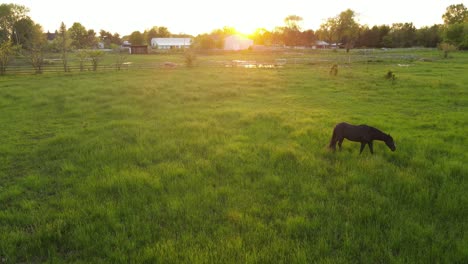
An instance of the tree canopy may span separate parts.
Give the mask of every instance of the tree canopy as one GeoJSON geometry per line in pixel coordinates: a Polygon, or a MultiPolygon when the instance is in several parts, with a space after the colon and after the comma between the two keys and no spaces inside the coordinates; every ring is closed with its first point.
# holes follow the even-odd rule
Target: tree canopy
{"type": "Polygon", "coordinates": [[[454,5],[451,5],[447,7],[446,11],[443,15],[442,17],[444,21],[445,24],[448,25],[459,23],[464,23],[468,22],[468,9],[462,4],[458,4],[454,5]]]}

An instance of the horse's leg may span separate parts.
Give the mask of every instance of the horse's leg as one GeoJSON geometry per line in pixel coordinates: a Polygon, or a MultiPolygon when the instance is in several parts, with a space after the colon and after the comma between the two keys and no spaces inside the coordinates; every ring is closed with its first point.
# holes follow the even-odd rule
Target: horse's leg
{"type": "Polygon", "coordinates": [[[336,136],[337,138],[336,133],[336,127],[333,131],[332,137],[330,141],[329,148],[333,149],[331,150],[336,150],[336,140],[337,142],[336,136]]]}
{"type": "Polygon", "coordinates": [[[368,143],[371,154],[373,154],[373,142],[371,141],[368,143]]]}
{"type": "Polygon", "coordinates": [[[360,153],[360,155],[363,151],[365,147],[366,143],[367,142],[361,142],[360,153]]]}
{"type": "Polygon", "coordinates": [[[345,138],[342,138],[338,141],[338,145],[341,152],[342,147],[342,143],[344,139],[345,138]]]}

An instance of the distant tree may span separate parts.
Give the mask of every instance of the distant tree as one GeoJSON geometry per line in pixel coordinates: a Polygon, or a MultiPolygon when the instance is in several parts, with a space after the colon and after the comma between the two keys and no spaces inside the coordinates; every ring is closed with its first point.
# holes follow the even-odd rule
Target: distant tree
{"type": "Polygon", "coordinates": [[[27,13],[29,12],[29,9],[24,6],[20,5],[12,4],[0,4],[0,42],[11,40],[11,41],[15,40],[17,43],[16,35],[17,31],[16,30],[17,22],[24,19],[28,19],[27,13]]]}
{"type": "Polygon", "coordinates": [[[201,34],[195,37],[195,38],[192,45],[195,49],[201,49],[203,50],[214,49],[216,48],[216,44],[215,40],[211,34],[208,34],[204,33],[206,34],[201,34]]]}
{"type": "Polygon", "coordinates": [[[295,15],[290,15],[284,19],[285,27],[281,28],[279,28],[281,33],[283,36],[283,42],[288,46],[296,46],[300,45],[301,41],[301,24],[303,20],[303,18],[299,16],[295,15]]]}
{"type": "Polygon", "coordinates": [[[129,37],[129,42],[133,44],[131,45],[144,45],[145,42],[143,34],[139,31],[133,31],[129,37]]]}
{"type": "Polygon", "coordinates": [[[441,41],[441,26],[437,25],[433,25],[432,27],[423,27],[419,29],[416,30],[416,39],[415,41],[418,46],[431,47],[437,47],[437,46],[441,41]]]}
{"type": "Polygon", "coordinates": [[[354,46],[355,41],[356,42],[359,32],[359,28],[360,28],[359,24],[355,20],[356,14],[352,9],[347,9],[339,14],[335,21],[337,22],[336,27],[337,27],[335,31],[337,35],[339,42],[344,43],[346,47],[347,51],[354,46]]]}
{"type": "Polygon", "coordinates": [[[99,35],[99,39],[102,43],[103,42],[105,47],[108,48],[112,47],[114,45],[120,45],[122,42],[119,34],[117,33],[112,34],[112,33],[109,32],[104,30],[100,30],[99,35]]]}
{"type": "Polygon", "coordinates": [[[42,73],[44,61],[44,53],[47,41],[44,34],[41,25],[35,24],[32,28],[32,30],[28,36],[27,40],[23,48],[23,52],[28,59],[35,70],[36,74],[42,73]]]}
{"type": "Polygon", "coordinates": [[[14,46],[10,40],[6,41],[0,42],[0,75],[4,75],[6,72],[8,65],[13,58],[13,56],[16,52],[15,46],[14,46]]]}
{"type": "Polygon", "coordinates": [[[154,26],[149,30],[145,31],[143,35],[147,43],[150,44],[152,39],[155,38],[167,38],[172,36],[172,35],[168,29],[169,28],[164,27],[160,27],[154,26]]]}
{"type": "Polygon", "coordinates": [[[388,36],[388,35],[390,31],[390,26],[386,25],[382,25],[378,27],[379,37],[379,42],[377,46],[378,47],[385,47],[384,40],[385,37],[388,36]]]}
{"type": "Polygon", "coordinates": [[[448,44],[454,45],[459,49],[468,49],[468,11],[466,7],[462,4],[456,5],[451,5],[446,9],[446,13],[442,16],[444,20],[444,27],[442,35],[443,41],[448,44]]]}
{"type": "Polygon", "coordinates": [[[88,48],[96,48],[98,43],[98,39],[96,35],[96,32],[92,29],[91,29],[87,31],[85,43],[85,47],[88,48]]]}
{"type": "Polygon", "coordinates": [[[456,5],[451,5],[446,8],[446,12],[444,13],[442,17],[446,25],[452,25],[452,24],[468,22],[468,9],[463,5],[465,4],[454,4],[456,5]]]}
{"type": "Polygon", "coordinates": [[[321,24],[319,29],[315,32],[318,38],[321,40],[325,41],[330,42],[334,41],[334,32],[332,31],[333,29],[331,25],[332,25],[333,20],[329,18],[327,21],[321,24]]]}
{"type": "Polygon", "coordinates": [[[84,71],[85,65],[85,63],[88,59],[88,53],[86,51],[82,50],[76,52],[76,58],[78,59],[79,63],[79,67],[81,72],[84,71]]]}
{"type": "Polygon", "coordinates": [[[56,40],[58,49],[61,55],[64,71],[67,72],[69,71],[68,62],[68,52],[70,48],[71,44],[71,41],[65,25],[63,21],[60,26],[59,30],[57,33],[56,40]]]}
{"type": "Polygon", "coordinates": [[[116,56],[115,54],[116,67],[118,71],[119,69],[119,72],[127,59],[127,54],[129,53],[125,51],[119,47],[115,50],[116,56]]]}
{"type": "Polygon", "coordinates": [[[114,33],[112,36],[112,39],[111,44],[119,45],[123,42],[122,41],[119,34],[118,33],[114,33]]]}
{"type": "Polygon", "coordinates": [[[284,22],[287,28],[295,30],[300,31],[302,27],[301,24],[303,22],[303,18],[299,16],[295,15],[288,15],[284,20],[284,22]]]}
{"type": "Polygon", "coordinates": [[[93,67],[93,71],[97,71],[98,66],[100,62],[103,58],[105,54],[104,53],[103,51],[99,50],[91,50],[87,52],[88,57],[91,61],[93,67]]]}
{"type": "Polygon", "coordinates": [[[376,45],[373,43],[377,42],[375,40],[378,35],[373,31],[366,25],[365,25],[361,27],[359,32],[359,36],[356,42],[356,46],[359,47],[373,47],[376,45]]]}
{"type": "Polygon", "coordinates": [[[12,38],[14,46],[15,45],[20,45],[24,47],[22,48],[27,48],[27,47],[32,45],[32,41],[34,41],[35,35],[35,28],[36,24],[29,17],[18,20],[14,25],[14,38],[12,38]]]}
{"type": "Polygon", "coordinates": [[[146,38],[147,36],[146,40],[148,44],[151,44],[151,40],[154,38],[157,38],[159,36],[158,33],[158,27],[154,26],[156,27],[152,27],[146,34],[146,38]]]}
{"type": "Polygon", "coordinates": [[[159,27],[158,30],[158,34],[157,36],[162,38],[166,38],[171,36],[171,34],[167,27],[159,27]]]}
{"type": "Polygon", "coordinates": [[[300,40],[299,44],[305,46],[311,46],[317,39],[317,38],[314,31],[312,30],[306,30],[301,33],[300,40]]]}
{"type": "Polygon", "coordinates": [[[443,56],[444,58],[448,58],[449,53],[457,50],[457,47],[454,45],[447,43],[442,43],[439,45],[439,49],[442,50],[444,55],[443,56]]]}
{"type": "Polygon", "coordinates": [[[327,19],[327,21],[320,26],[320,31],[319,31],[321,38],[325,39],[329,41],[340,43],[344,43],[348,52],[351,47],[353,47],[358,38],[359,34],[359,24],[355,20],[356,13],[352,9],[347,9],[335,17],[327,19]]]}
{"type": "Polygon", "coordinates": [[[389,38],[390,36],[391,43],[390,47],[395,47],[393,48],[402,47],[410,47],[414,45],[415,44],[416,34],[416,29],[413,23],[393,23],[389,33],[389,38]]]}
{"type": "Polygon", "coordinates": [[[271,32],[270,32],[264,28],[258,28],[251,36],[253,40],[256,45],[267,45],[271,44],[271,32]]]}
{"type": "Polygon", "coordinates": [[[184,52],[184,58],[186,66],[190,68],[193,67],[196,60],[196,55],[193,49],[186,49],[184,52]]]}
{"type": "Polygon", "coordinates": [[[195,38],[192,44],[192,47],[196,49],[222,49],[224,46],[224,41],[225,37],[232,35],[237,33],[235,29],[231,27],[225,27],[222,29],[217,29],[213,30],[210,34],[201,34],[196,37],[195,38]]]}
{"type": "Polygon", "coordinates": [[[444,42],[455,46],[459,48],[460,49],[468,49],[468,23],[456,23],[451,25],[447,25],[444,30],[443,36],[444,42]]]}
{"type": "Polygon", "coordinates": [[[105,48],[111,47],[112,35],[111,33],[104,30],[100,30],[99,35],[99,40],[103,43],[105,48]]]}
{"type": "Polygon", "coordinates": [[[87,43],[88,33],[85,27],[76,21],[68,30],[72,42],[71,44],[74,48],[79,49],[83,49],[87,47],[87,43]]]}

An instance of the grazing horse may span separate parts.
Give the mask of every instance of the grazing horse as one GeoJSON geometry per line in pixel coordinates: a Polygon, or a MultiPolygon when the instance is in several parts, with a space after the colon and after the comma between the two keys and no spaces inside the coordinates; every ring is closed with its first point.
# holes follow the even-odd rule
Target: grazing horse
{"type": "Polygon", "coordinates": [[[377,140],[384,141],[385,143],[392,151],[396,150],[395,144],[393,138],[388,134],[386,134],[379,130],[373,127],[365,125],[359,125],[357,126],[342,122],[336,125],[333,131],[333,134],[330,143],[329,148],[335,150],[337,141],[340,151],[342,143],[345,138],[351,141],[361,142],[360,154],[361,154],[367,143],[371,152],[373,155],[373,140],[377,140]]]}

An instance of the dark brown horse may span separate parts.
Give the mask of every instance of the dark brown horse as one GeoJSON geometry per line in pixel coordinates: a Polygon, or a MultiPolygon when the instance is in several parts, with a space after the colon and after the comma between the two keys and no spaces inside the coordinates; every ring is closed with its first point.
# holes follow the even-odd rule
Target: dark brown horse
{"type": "Polygon", "coordinates": [[[365,125],[359,125],[357,126],[342,122],[336,125],[333,132],[329,147],[334,150],[336,149],[336,145],[337,141],[340,151],[342,143],[345,138],[351,141],[357,142],[361,142],[360,154],[361,154],[367,143],[371,152],[373,155],[373,140],[384,141],[387,146],[393,151],[397,150],[393,139],[389,134],[386,134],[379,130],[373,127],[365,125]]]}

